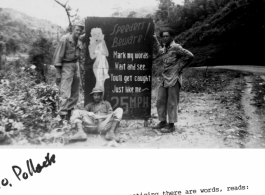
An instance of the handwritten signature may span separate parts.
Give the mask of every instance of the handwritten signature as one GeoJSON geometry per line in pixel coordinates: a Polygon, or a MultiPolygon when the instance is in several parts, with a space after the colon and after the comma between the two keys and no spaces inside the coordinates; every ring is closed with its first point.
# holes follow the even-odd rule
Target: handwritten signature
{"type": "MultiPolygon", "coordinates": [[[[28,179],[28,175],[33,176],[34,173],[41,173],[42,169],[47,167],[50,166],[55,163],[55,156],[54,154],[50,157],[48,152],[45,158],[45,162],[44,160],[42,164],[37,164],[37,165],[35,168],[31,159],[30,159],[26,161],[28,173],[26,172],[23,173],[22,176],[24,180],[28,179]]],[[[21,177],[22,169],[18,166],[14,165],[13,167],[12,165],[12,169],[14,173],[18,179],[18,180],[22,180],[19,178],[21,177]]]]}
{"type": "MultiPolygon", "coordinates": [[[[35,167],[31,159],[30,159],[26,161],[28,172],[23,172],[23,175],[22,173],[22,169],[18,166],[14,165],[13,167],[12,165],[12,169],[14,173],[18,179],[20,181],[21,181],[20,176],[21,178],[21,173],[24,180],[28,179],[29,175],[32,176],[33,176],[34,173],[41,173],[42,169],[47,167],[50,166],[55,163],[55,157],[54,153],[50,158],[50,154],[48,152],[45,158],[45,162],[44,160],[42,164],[37,164],[37,166],[35,167]]],[[[0,188],[1,189],[2,185],[3,187],[8,186],[12,187],[12,185],[10,181],[6,178],[5,178],[1,180],[0,185],[1,185],[0,188]]]]}

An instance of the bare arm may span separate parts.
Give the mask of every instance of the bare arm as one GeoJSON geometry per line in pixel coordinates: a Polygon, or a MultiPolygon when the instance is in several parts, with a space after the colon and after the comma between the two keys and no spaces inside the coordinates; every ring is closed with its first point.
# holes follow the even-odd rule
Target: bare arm
{"type": "Polygon", "coordinates": [[[156,34],[153,35],[153,36],[156,41],[156,42],[158,49],[159,52],[158,53],[159,56],[163,55],[165,52],[165,45],[162,46],[158,40],[156,34]]]}

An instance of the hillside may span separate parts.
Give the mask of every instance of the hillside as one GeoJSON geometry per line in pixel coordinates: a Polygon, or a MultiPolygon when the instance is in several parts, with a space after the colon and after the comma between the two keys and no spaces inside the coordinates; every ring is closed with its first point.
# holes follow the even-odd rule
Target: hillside
{"type": "Polygon", "coordinates": [[[192,66],[219,65],[265,65],[265,59],[264,50],[265,40],[264,36],[265,32],[265,3],[261,0],[238,0],[229,2],[226,6],[219,10],[213,15],[205,19],[202,23],[198,23],[188,30],[180,34],[176,37],[176,41],[182,44],[186,48],[192,51],[195,56],[192,66]]]}
{"type": "Polygon", "coordinates": [[[60,26],[53,24],[49,21],[35,18],[15,10],[7,8],[0,8],[0,41],[7,42],[12,39],[18,44],[21,52],[27,52],[29,48],[29,45],[41,35],[47,38],[55,39],[63,34],[64,30],[60,26]]]}

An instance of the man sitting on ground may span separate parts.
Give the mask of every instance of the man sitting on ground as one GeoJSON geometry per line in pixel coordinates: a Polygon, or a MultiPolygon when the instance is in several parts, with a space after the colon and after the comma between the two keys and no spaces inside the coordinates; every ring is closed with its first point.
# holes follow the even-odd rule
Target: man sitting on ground
{"type": "Polygon", "coordinates": [[[105,135],[105,139],[111,141],[111,140],[120,141],[118,137],[116,136],[115,132],[122,118],[123,114],[123,108],[117,108],[114,112],[111,105],[109,102],[102,99],[103,95],[103,90],[98,88],[94,88],[90,94],[93,96],[94,101],[90,103],[85,106],[85,110],[74,110],[70,120],[73,125],[74,123],[78,131],[74,136],[74,138],[79,139],[86,139],[87,137],[85,131],[88,133],[97,133],[105,135]]]}

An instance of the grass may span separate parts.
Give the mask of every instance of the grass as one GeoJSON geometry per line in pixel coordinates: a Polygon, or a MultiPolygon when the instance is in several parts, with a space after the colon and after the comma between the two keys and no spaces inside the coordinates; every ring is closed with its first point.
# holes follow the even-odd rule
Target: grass
{"type": "Polygon", "coordinates": [[[219,92],[229,85],[234,78],[242,77],[242,73],[235,71],[222,70],[202,69],[189,68],[184,72],[183,77],[183,83],[182,90],[186,92],[197,93],[205,93],[210,94],[219,92]]]}

